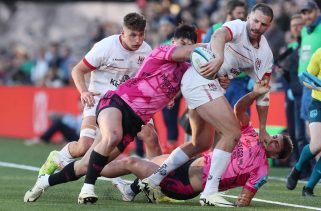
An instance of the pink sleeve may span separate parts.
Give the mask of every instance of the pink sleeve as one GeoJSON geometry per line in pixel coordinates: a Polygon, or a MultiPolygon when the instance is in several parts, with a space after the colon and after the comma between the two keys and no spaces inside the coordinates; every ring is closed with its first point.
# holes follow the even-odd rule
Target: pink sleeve
{"type": "Polygon", "coordinates": [[[150,56],[154,58],[159,60],[163,60],[172,61],[172,54],[175,49],[178,46],[172,45],[163,45],[153,50],[150,56]]]}
{"type": "Polygon", "coordinates": [[[254,193],[256,193],[258,189],[264,185],[267,181],[268,177],[268,168],[265,163],[265,165],[261,165],[261,166],[253,170],[250,174],[251,174],[249,179],[247,181],[244,187],[245,188],[254,193]]]}

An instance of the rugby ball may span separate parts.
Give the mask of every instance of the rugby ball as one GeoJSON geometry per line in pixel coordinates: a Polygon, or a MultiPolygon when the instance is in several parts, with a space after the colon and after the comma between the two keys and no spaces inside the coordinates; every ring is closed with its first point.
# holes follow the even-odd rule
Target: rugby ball
{"type": "MultiPolygon", "coordinates": [[[[190,58],[192,65],[197,72],[200,73],[201,67],[201,66],[205,64],[216,57],[214,55],[209,49],[202,47],[196,47],[191,54],[190,58]]],[[[210,78],[204,77],[208,79],[212,79],[214,78],[210,78]]],[[[205,77],[202,75],[201,75],[201,76],[205,77]]]]}

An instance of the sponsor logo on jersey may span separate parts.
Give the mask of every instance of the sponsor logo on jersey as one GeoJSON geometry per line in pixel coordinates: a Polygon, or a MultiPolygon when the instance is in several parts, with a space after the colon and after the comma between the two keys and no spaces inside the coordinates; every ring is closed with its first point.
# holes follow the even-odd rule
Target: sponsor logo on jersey
{"type": "Polygon", "coordinates": [[[124,61],[123,57],[122,59],[117,58],[113,58],[113,61],[124,61]]]}
{"type": "Polygon", "coordinates": [[[215,83],[209,83],[208,86],[209,89],[213,91],[216,91],[217,89],[217,87],[215,83]]]}
{"type": "Polygon", "coordinates": [[[116,88],[121,84],[126,81],[130,78],[129,75],[124,75],[121,79],[117,80],[112,78],[110,81],[110,84],[114,85],[116,88]]]}
{"type": "Polygon", "coordinates": [[[146,57],[140,56],[139,57],[137,63],[137,64],[141,65],[143,62],[145,58],[146,57]]]}
{"type": "Polygon", "coordinates": [[[262,60],[261,61],[258,57],[255,62],[255,66],[256,70],[259,70],[261,66],[262,60]]]}

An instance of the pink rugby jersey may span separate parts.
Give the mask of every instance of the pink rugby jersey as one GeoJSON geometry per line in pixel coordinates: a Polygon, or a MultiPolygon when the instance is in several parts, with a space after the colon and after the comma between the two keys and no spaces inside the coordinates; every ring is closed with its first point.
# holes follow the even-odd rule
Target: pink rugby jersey
{"type": "Polygon", "coordinates": [[[165,107],[169,102],[172,99],[176,96],[180,89],[181,81],[183,75],[186,71],[190,64],[186,62],[176,62],[172,60],[172,54],[176,47],[175,45],[162,45],[152,51],[148,57],[144,61],[141,67],[136,74],[135,77],[128,80],[120,86],[115,92],[118,95],[126,102],[145,123],[147,123],[155,113],[165,107]]]}
{"type": "MultiPolygon", "coordinates": [[[[257,132],[250,125],[245,128],[241,130],[242,136],[239,142],[233,151],[229,164],[221,178],[219,186],[219,191],[222,191],[236,187],[245,186],[243,187],[254,193],[264,184],[266,183],[269,169],[266,152],[263,144],[259,142],[259,138],[257,132]]],[[[210,167],[212,153],[204,155],[204,166],[203,183],[203,187],[205,187],[205,183],[207,178],[210,167]]]]}

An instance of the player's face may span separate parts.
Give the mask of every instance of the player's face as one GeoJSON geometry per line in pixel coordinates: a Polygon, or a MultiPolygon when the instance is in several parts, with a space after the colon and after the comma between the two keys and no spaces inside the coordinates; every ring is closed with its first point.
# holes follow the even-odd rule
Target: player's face
{"type": "Polygon", "coordinates": [[[241,6],[237,6],[239,7],[235,7],[235,8],[232,12],[231,14],[232,18],[232,20],[239,19],[244,20],[245,18],[245,8],[241,6]]]}
{"type": "Polygon", "coordinates": [[[319,15],[320,13],[318,9],[313,9],[311,10],[303,10],[301,13],[303,20],[304,21],[306,26],[310,26],[316,19],[319,15]]]}
{"type": "Polygon", "coordinates": [[[259,10],[255,10],[257,11],[251,13],[248,17],[248,22],[247,26],[249,38],[253,40],[260,39],[261,35],[267,31],[271,24],[271,17],[268,16],[263,14],[263,12],[259,10]]]}
{"type": "Polygon", "coordinates": [[[173,38],[172,41],[173,44],[177,46],[191,45],[195,43],[191,40],[186,38],[179,38],[177,39],[173,38]]]}
{"type": "Polygon", "coordinates": [[[134,51],[138,49],[139,49],[143,42],[144,41],[145,33],[144,31],[139,31],[131,30],[126,27],[123,27],[123,30],[121,34],[121,40],[123,45],[127,50],[134,51]]]}
{"type": "Polygon", "coordinates": [[[283,139],[283,135],[279,134],[280,135],[276,135],[272,136],[272,140],[267,144],[267,148],[266,148],[268,152],[270,152],[271,157],[273,157],[277,158],[279,153],[281,152],[284,146],[283,139]]]}
{"type": "Polygon", "coordinates": [[[292,19],[290,23],[290,28],[292,36],[296,39],[300,36],[301,30],[304,25],[304,22],[302,18],[294,18],[296,19],[292,19]]]}

